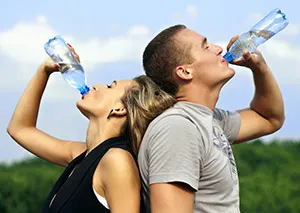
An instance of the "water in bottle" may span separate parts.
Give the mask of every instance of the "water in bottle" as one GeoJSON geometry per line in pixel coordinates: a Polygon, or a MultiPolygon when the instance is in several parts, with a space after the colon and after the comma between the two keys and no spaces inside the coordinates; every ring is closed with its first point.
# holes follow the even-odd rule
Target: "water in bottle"
{"type": "Polygon", "coordinates": [[[44,46],[45,50],[55,63],[58,63],[60,67],[59,69],[67,83],[74,88],[78,89],[82,95],[86,94],[89,90],[89,88],[86,83],[86,78],[83,67],[82,66],[77,60],[74,56],[72,52],[67,45],[64,40],[61,36],[56,36],[48,41],[44,46]]]}
{"type": "Polygon", "coordinates": [[[258,46],[262,44],[273,36],[277,33],[282,30],[288,25],[288,21],[286,18],[284,13],[282,13],[280,9],[274,9],[266,16],[256,24],[247,32],[242,34],[237,41],[233,43],[229,50],[223,57],[229,62],[237,58],[242,57],[243,51],[247,50],[250,52],[254,52],[258,46]]]}

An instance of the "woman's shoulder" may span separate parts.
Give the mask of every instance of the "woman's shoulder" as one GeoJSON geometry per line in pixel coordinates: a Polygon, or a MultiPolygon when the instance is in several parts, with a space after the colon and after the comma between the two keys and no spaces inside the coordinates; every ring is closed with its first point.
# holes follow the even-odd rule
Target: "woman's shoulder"
{"type": "Polygon", "coordinates": [[[95,187],[97,192],[102,192],[111,208],[120,206],[124,205],[128,208],[134,208],[139,209],[141,185],[140,182],[138,169],[135,161],[133,157],[130,152],[121,148],[110,148],[103,157],[99,163],[97,169],[94,174],[101,178],[96,178],[99,182],[93,182],[93,186],[95,187]],[[96,189],[98,184],[99,190],[96,189]],[[126,200],[126,202],[123,201],[126,200]]]}
{"type": "Polygon", "coordinates": [[[103,157],[99,163],[96,170],[94,175],[99,178],[97,180],[101,181],[101,185],[105,188],[109,187],[112,188],[121,184],[124,184],[131,188],[134,184],[136,187],[140,185],[139,174],[138,168],[136,162],[131,153],[126,150],[119,148],[111,148],[103,157]]]}
{"type": "Polygon", "coordinates": [[[138,168],[136,162],[134,158],[130,152],[124,149],[120,148],[110,148],[103,157],[99,163],[96,170],[97,175],[101,176],[101,180],[105,181],[109,181],[116,178],[124,179],[125,180],[127,178],[131,179],[132,178],[137,179],[135,178],[139,176],[138,168]]]}
{"type": "Polygon", "coordinates": [[[110,148],[107,152],[103,157],[100,162],[98,166],[102,166],[105,169],[109,169],[114,167],[116,168],[120,168],[121,169],[125,167],[129,167],[133,166],[135,167],[137,166],[133,156],[132,155],[129,151],[121,148],[110,148]]]}

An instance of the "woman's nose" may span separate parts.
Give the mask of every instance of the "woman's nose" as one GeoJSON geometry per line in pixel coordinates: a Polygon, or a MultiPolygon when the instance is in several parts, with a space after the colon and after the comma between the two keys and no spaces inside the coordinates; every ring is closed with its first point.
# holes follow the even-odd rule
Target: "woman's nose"
{"type": "Polygon", "coordinates": [[[97,90],[95,91],[99,90],[99,85],[93,85],[92,89],[93,87],[93,90],[97,90]]]}
{"type": "Polygon", "coordinates": [[[101,84],[95,84],[97,85],[93,85],[92,89],[93,87],[93,91],[94,90],[98,91],[96,90],[107,88],[107,85],[101,84]]]}

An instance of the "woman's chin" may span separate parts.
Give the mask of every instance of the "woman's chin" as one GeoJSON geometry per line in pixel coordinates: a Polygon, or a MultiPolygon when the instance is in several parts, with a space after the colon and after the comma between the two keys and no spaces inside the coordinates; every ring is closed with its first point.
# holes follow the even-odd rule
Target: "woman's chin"
{"type": "Polygon", "coordinates": [[[89,119],[89,113],[84,106],[84,103],[83,105],[82,100],[79,100],[76,105],[79,110],[83,115],[89,119]]]}

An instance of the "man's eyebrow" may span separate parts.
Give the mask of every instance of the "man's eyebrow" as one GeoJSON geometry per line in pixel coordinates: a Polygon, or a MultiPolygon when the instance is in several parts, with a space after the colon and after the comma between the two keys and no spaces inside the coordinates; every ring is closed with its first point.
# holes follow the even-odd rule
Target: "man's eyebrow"
{"type": "Polygon", "coordinates": [[[200,45],[205,46],[203,45],[207,43],[207,38],[206,37],[202,40],[202,44],[200,45]]]}

